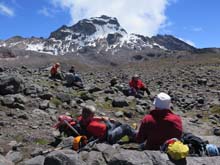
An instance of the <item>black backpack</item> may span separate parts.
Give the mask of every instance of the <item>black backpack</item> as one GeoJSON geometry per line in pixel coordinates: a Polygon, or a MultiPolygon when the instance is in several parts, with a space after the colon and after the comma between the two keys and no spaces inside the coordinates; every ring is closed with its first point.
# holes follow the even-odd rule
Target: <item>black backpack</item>
{"type": "Polygon", "coordinates": [[[196,136],[191,133],[183,133],[181,140],[183,143],[188,145],[190,150],[189,154],[195,156],[201,156],[205,155],[205,150],[206,144],[210,143],[207,141],[202,140],[200,137],[196,136]]]}

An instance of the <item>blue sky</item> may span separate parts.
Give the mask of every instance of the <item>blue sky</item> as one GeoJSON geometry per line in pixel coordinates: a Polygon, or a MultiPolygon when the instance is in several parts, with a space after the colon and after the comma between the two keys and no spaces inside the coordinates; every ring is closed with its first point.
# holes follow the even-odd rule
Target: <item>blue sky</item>
{"type": "Polygon", "coordinates": [[[170,34],[191,44],[199,48],[210,47],[220,47],[220,23],[218,20],[218,16],[220,16],[220,0],[214,0],[210,1],[206,0],[138,0],[138,4],[136,0],[56,0],[0,0],[0,39],[3,40],[11,37],[17,35],[28,37],[34,36],[47,38],[51,32],[57,29],[64,24],[69,26],[75,23],[80,19],[87,18],[104,14],[111,16],[117,17],[120,23],[128,32],[132,33],[132,32],[150,36],[158,34],[170,34]]]}

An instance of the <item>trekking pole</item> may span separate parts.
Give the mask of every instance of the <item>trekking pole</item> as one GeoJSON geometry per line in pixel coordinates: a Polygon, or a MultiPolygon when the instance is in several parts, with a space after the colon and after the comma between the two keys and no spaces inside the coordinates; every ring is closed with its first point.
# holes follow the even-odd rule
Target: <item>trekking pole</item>
{"type": "Polygon", "coordinates": [[[79,136],[80,135],[78,131],[70,125],[68,121],[64,120],[65,124],[67,124],[70,129],[77,135],[79,136]]]}
{"type": "Polygon", "coordinates": [[[54,151],[56,151],[61,150],[65,148],[72,147],[72,143],[71,145],[68,145],[60,147],[55,148],[42,151],[36,152],[38,153],[31,154],[32,157],[35,157],[41,155],[45,155],[54,151]]]}
{"type": "Polygon", "coordinates": [[[78,153],[86,149],[86,147],[93,147],[95,143],[96,143],[100,140],[98,139],[96,139],[88,143],[83,147],[78,150],[77,153],[78,153]]]}

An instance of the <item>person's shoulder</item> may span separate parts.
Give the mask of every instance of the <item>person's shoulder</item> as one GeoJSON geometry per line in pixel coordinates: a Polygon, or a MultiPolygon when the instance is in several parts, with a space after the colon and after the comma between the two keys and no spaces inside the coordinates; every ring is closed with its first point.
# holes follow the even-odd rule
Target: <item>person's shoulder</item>
{"type": "Polygon", "coordinates": [[[151,120],[152,118],[153,120],[153,118],[152,114],[148,114],[144,116],[142,120],[143,122],[147,122],[151,120]]]}
{"type": "Polygon", "coordinates": [[[177,114],[175,114],[175,113],[171,111],[172,112],[168,114],[171,116],[171,117],[176,119],[181,120],[181,116],[177,114]]]}

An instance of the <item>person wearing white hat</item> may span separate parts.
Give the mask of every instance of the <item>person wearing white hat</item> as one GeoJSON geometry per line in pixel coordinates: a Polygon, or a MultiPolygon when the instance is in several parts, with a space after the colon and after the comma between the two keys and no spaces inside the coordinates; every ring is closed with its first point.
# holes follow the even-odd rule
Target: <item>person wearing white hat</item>
{"type": "Polygon", "coordinates": [[[155,150],[159,150],[161,145],[167,140],[173,138],[175,138],[180,139],[182,134],[182,122],[180,116],[179,116],[175,114],[171,111],[171,97],[165,93],[162,92],[157,95],[153,103],[155,107],[156,108],[149,113],[151,114],[146,115],[142,120],[136,138],[137,142],[144,144],[144,149],[155,150]]]}

